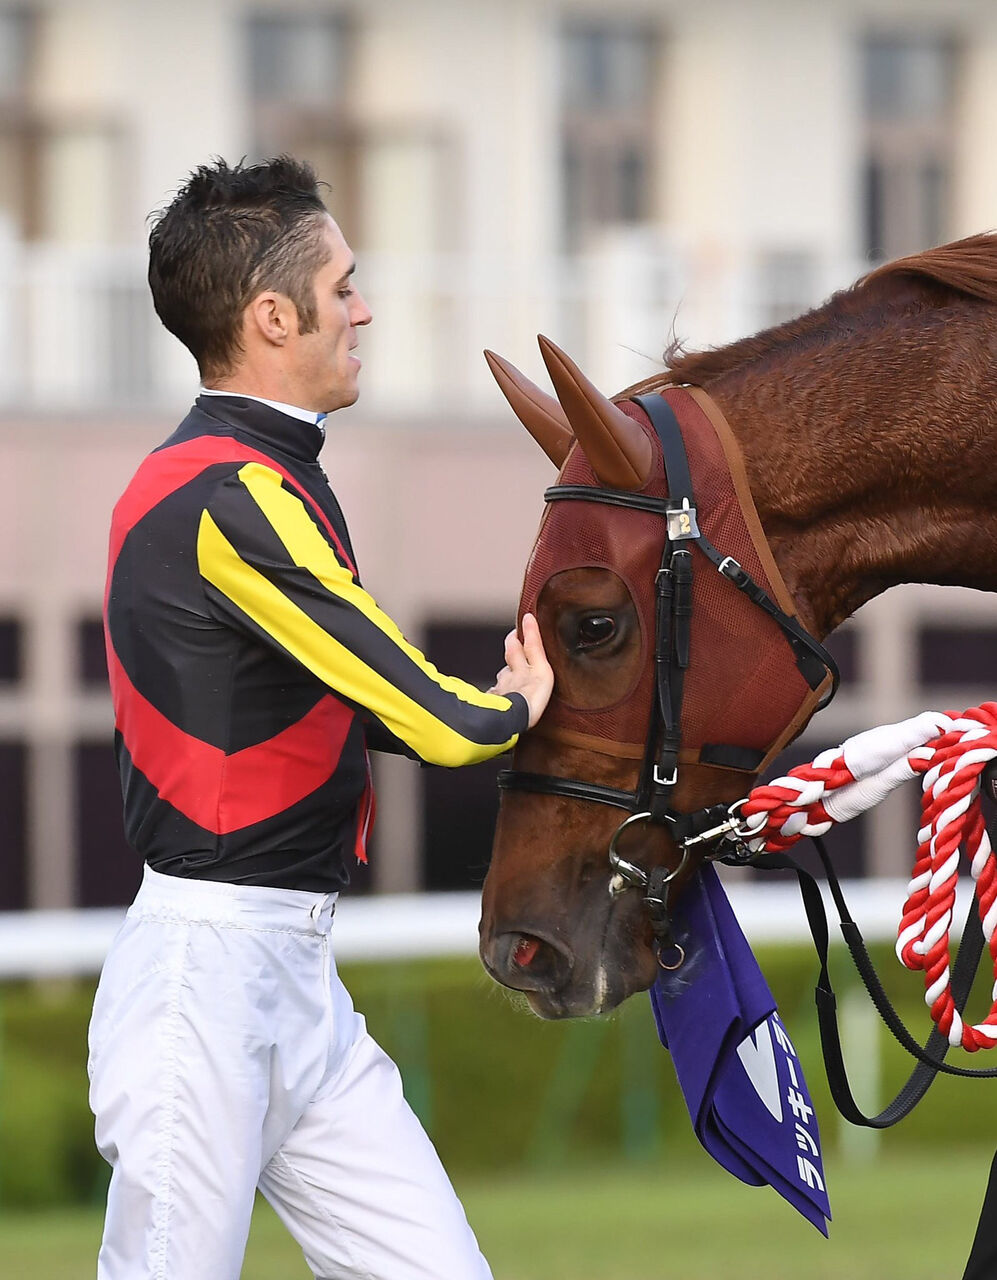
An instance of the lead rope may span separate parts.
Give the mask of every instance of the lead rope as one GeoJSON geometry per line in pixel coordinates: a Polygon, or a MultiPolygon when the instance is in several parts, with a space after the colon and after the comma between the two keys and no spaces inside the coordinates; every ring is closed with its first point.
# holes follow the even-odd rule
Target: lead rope
{"type": "Polygon", "coordinates": [[[741,805],[742,832],[752,852],[782,853],[803,837],[820,837],[834,825],[871,808],[902,783],[919,775],[922,780],[922,824],[917,836],[918,849],[898,933],[897,956],[908,969],[924,972],[925,1000],[937,1029],[949,1043],[972,1052],[997,1043],[997,865],[984,823],[980,798],[980,775],[997,754],[997,703],[989,702],[960,714],[926,712],[909,720],[864,732],[821,754],[768,785],[755,788],[741,805]],[[981,1023],[965,1025],[953,997],[948,936],[954,913],[960,847],[964,847],[970,862],[979,919],[994,966],[995,979],[990,1012],[981,1023]]]}

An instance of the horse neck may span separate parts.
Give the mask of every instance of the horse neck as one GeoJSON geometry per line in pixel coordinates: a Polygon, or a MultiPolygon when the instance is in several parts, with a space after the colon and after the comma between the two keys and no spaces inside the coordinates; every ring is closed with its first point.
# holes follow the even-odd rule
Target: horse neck
{"type": "Polygon", "coordinates": [[[920,325],[825,344],[821,349],[747,364],[706,385],[709,392],[724,411],[743,449],[753,496],[774,555],[805,623],[822,637],[872,597],[901,582],[927,582],[997,590],[997,469],[992,458],[997,437],[997,377],[992,346],[993,309],[969,303],[928,314],[920,325]]]}

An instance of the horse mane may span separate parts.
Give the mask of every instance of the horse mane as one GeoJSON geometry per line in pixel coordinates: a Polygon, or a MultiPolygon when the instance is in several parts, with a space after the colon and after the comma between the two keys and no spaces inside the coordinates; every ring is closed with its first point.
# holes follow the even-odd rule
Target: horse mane
{"type": "Polygon", "coordinates": [[[620,393],[619,399],[676,384],[705,385],[745,365],[788,350],[802,350],[838,332],[851,331],[882,319],[885,313],[902,305],[943,305],[955,296],[997,305],[997,233],[988,231],[886,263],[864,275],[852,285],[835,293],[825,302],[798,317],[722,347],[685,352],[677,339],[669,344],[663,356],[665,369],[620,393]]]}

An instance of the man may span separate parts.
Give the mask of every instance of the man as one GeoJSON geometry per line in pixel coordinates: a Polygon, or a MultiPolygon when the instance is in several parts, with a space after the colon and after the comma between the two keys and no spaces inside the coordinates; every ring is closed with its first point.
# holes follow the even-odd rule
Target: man
{"type": "Polygon", "coordinates": [[[325,414],[357,400],[357,333],[372,317],[353,281],[354,256],[321,201],[312,170],[283,156],[261,165],[200,167],[156,221],[150,234],[150,285],[158,316],[195,356],[205,386],[178,431],[145,460],[114,510],[105,624],[127,836],[146,863],[143,884],[104,966],[91,1023],[89,1068],[98,1147],[113,1168],[98,1273],[102,1280],[234,1280],[239,1275],[257,1185],[297,1239],[315,1276],[399,1280],[472,1280],[490,1275],[435,1152],[402,1096],[396,1068],[369,1037],[336,973],[330,942],[334,906],[354,855],[363,859],[372,810],[367,745],[455,767],[505,751],[546,706],[553,680],[533,618],[506,639],[506,664],[489,694],[441,674],[412,646],[360,585],[344,518],[317,461],[325,414]]]}

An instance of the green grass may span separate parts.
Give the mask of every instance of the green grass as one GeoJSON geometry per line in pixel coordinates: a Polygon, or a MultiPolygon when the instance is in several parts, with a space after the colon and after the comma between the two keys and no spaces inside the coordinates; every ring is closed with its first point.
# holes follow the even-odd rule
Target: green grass
{"type": "MultiPolygon", "coordinates": [[[[887,1154],[871,1164],[830,1164],[829,1179],[835,1219],[827,1242],[768,1189],[747,1188],[712,1165],[705,1155],[664,1160],[644,1168],[609,1167],[462,1179],[458,1188],[497,1280],[713,1280],[730,1275],[740,1280],[841,1280],[938,1280],[961,1275],[970,1247],[989,1168],[989,1154],[983,1150],[944,1155],[918,1150],[887,1154]]],[[[0,1213],[0,1252],[4,1276],[16,1280],[72,1280],[91,1273],[101,1226],[97,1210],[0,1213]]],[[[306,1280],[308,1273],[295,1246],[266,1205],[259,1204],[243,1274],[245,1280],[306,1280]]]]}
{"type": "MultiPolygon", "coordinates": [[[[547,1024],[522,1011],[520,999],[498,989],[471,958],[344,966],[344,977],[375,1036],[399,1064],[409,1100],[419,1113],[453,1176],[463,1182],[476,1177],[539,1178],[580,1167],[619,1166],[642,1159],[669,1170],[695,1168],[702,1157],[668,1057],[657,1042],[646,996],[629,1001],[609,1019],[547,1024]]],[[[92,983],[61,983],[0,986],[0,1211],[84,1208],[101,1202],[109,1172],[93,1145],[93,1120],[87,1105],[85,1056],[92,983]]],[[[940,1078],[921,1107],[883,1142],[883,1150],[898,1155],[930,1148],[950,1154],[997,1141],[997,1082],[940,1078]]],[[[840,1126],[824,1078],[811,995],[815,962],[805,947],[767,949],[760,958],[804,1066],[820,1121],[825,1155],[841,1155],[840,1126]]],[[[856,1093],[861,1104],[885,1103],[901,1084],[910,1066],[885,1030],[869,1033],[881,1059],[878,1090],[861,1078],[871,1063],[870,1044],[848,1044],[848,1063],[857,1070],[856,1093]]],[[[880,948],[877,954],[889,992],[920,1036],[929,1027],[919,983],[880,948]]],[[[839,948],[834,961],[843,1006],[856,983],[839,948]]],[[[7,1276],[0,1252],[0,1278],[7,1276]]]]}

